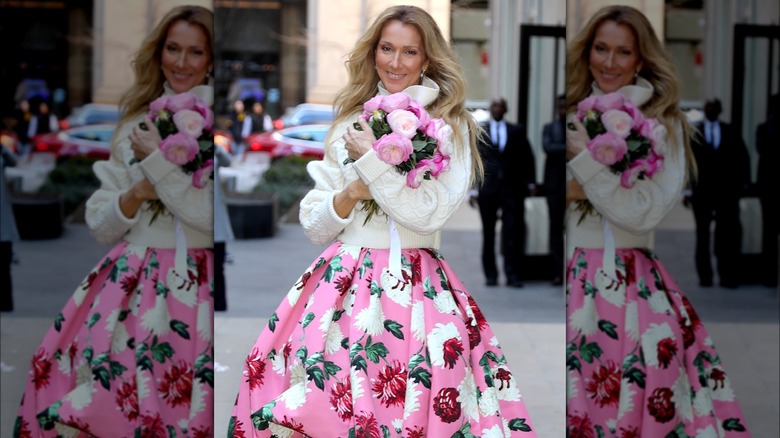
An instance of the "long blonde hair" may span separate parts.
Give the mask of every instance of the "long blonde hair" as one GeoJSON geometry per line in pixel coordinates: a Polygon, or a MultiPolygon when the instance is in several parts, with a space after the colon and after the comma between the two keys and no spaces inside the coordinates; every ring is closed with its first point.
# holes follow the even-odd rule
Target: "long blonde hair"
{"type": "Polygon", "coordinates": [[[402,5],[388,8],[380,15],[358,41],[345,62],[349,77],[347,85],[340,90],[335,101],[338,114],[333,124],[335,126],[353,116],[362,109],[363,103],[377,94],[380,78],[376,70],[375,51],[384,27],[392,21],[398,21],[405,25],[413,26],[419,33],[422,39],[423,50],[427,58],[427,66],[423,73],[440,86],[440,92],[436,99],[427,109],[435,117],[439,117],[452,126],[457,138],[461,138],[460,125],[464,123],[467,127],[472,160],[472,179],[481,180],[483,172],[483,167],[476,140],[482,129],[465,109],[466,83],[464,73],[455,53],[441,32],[434,19],[423,9],[413,6],[402,5]]]}
{"type": "Polygon", "coordinates": [[[568,46],[567,53],[567,104],[568,112],[574,111],[578,102],[589,96],[592,92],[591,85],[594,79],[589,67],[590,53],[597,29],[606,21],[612,21],[619,25],[625,25],[631,30],[637,43],[638,57],[641,68],[637,74],[650,82],[654,89],[653,97],[640,108],[647,117],[657,118],[666,128],[669,133],[670,145],[673,151],[684,146],[689,175],[696,175],[696,165],[690,143],[690,139],[694,131],[685,115],[679,107],[678,102],[680,96],[679,77],[670,56],[657,36],[647,18],[638,10],[628,6],[618,5],[604,7],[596,12],[568,46]],[[678,146],[674,128],[678,123],[682,127],[684,144],[678,146]]]}
{"type": "Polygon", "coordinates": [[[120,106],[124,112],[120,124],[146,111],[149,103],[158,97],[163,93],[163,85],[165,81],[161,68],[162,51],[170,28],[178,21],[184,21],[189,24],[199,26],[205,32],[208,45],[207,54],[213,58],[213,34],[214,16],[212,11],[200,6],[179,6],[169,11],[152,31],[144,40],[140,48],[136,53],[131,65],[133,67],[135,79],[133,84],[123,95],[120,100],[120,106]]]}

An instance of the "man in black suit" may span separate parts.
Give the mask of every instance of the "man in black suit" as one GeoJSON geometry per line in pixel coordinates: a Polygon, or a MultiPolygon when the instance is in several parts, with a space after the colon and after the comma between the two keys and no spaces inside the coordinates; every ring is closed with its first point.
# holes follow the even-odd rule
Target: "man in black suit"
{"type": "Polygon", "coordinates": [[[694,136],[692,146],[698,168],[698,176],[692,186],[692,193],[684,198],[685,206],[692,205],[696,226],[696,265],[701,287],[708,287],[713,285],[713,273],[710,250],[710,223],[715,222],[714,248],[720,285],[727,288],[736,288],[739,283],[739,265],[741,254],[742,232],[740,217],[739,201],[750,181],[750,168],[748,152],[740,133],[735,131],[731,126],[718,120],[722,108],[719,99],[711,99],[706,102],[704,108],[705,120],[697,125],[700,135],[694,136]]]}
{"type": "Polygon", "coordinates": [[[501,228],[501,250],[504,261],[504,273],[507,279],[507,284],[512,287],[523,287],[520,275],[522,259],[525,249],[525,236],[526,232],[524,202],[526,196],[535,192],[535,165],[532,151],[523,126],[505,122],[504,116],[507,111],[507,105],[505,99],[494,99],[490,106],[491,118],[489,125],[485,126],[486,135],[479,139],[479,147],[482,155],[485,171],[485,178],[476,197],[473,193],[470,202],[473,208],[478,203],[483,227],[482,263],[487,285],[494,286],[498,284],[498,273],[495,254],[495,228],[500,212],[501,228]]]}
{"type": "Polygon", "coordinates": [[[564,218],[565,214],[566,180],[565,174],[566,164],[566,131],[565,127],[566,109],[566,95],[559,95],[556,101],[558,114],[556,119],[543,127],[543,149],[546,156],[544,169],[544,193],[547,201],[550,225],[549,242],[549,249],[553,264],[553,285],[562,285],[564,266],[564,218]]]}

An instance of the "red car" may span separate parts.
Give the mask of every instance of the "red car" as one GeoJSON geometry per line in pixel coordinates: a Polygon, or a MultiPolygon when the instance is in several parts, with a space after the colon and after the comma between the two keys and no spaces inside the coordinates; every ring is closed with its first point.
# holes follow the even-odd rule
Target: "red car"
{"type": "Polygon", "coordinates": [[[302,125],[282,129],[277,131],[252,134],[245,139],[247,146],[246,153],[261,152],[269,153],[273,159],[293,155],[322,159],[324,155],[324,140],[330,125],[302,125]]]}
{"type": "Polygon", "coordinates": [[[57,132],[37,135],[31,139],[32,153],[39,152],[53,152],[60,159],[75,156],[82,156],[100,159],[108,159],[111,151],[110,140],[116,126],[115,124],[100,124],[77,127],[57,132]]]}

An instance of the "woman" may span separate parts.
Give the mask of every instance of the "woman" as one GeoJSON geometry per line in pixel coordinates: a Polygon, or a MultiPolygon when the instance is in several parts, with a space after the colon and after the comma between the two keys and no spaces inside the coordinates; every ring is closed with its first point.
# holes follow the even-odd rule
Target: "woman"
{"type": "Polygon", "coordinates": [[[316,244],[332,243],[292,287],[249,353],[229,430],[229,436],[293,436],[334,437],[361,436],[448,437],[458,434],[484,436],[535,436],[515,380],[481,311],[438,251],[441,227],[465,199],[470,184],[481,168],[475,140],[478,128],[464,108],[465,84],[462,71],[453,52],[430,15],[418,7],[398,6],[386,9],[360,39],[346,61],[350,81],[337,97],[339,112],[326,139],[326,157],[307,166],[316,186],[301,202],[300,219],[307,236],[316,244]],[[454,130],[456,139],[449,170],[411,190],[406,185],[406,177],[379,159],[371,146],[375,140],[364,120],[360,131],[352,127],[369,98],[404,91],[436,117],[442,117],[454,130]],[[368,221],[360,202],[373,199],[382,210],[368,221]],[[401,279],[390,274],[388,267],[395,262],[402,266],[401,279]]]}
{"type": "Polygon", "coordinates": [[[213,436],[212,249],[212,213],[213,185],[210,181],[203,190],[193,187],[192,177],[162,157],[159,147],[161,136],[147,115],[149,103],[161,95],[192,92],[208,106],[214,98],[209,76],[212,65],[213,12],[200,7],[184,6],[171,10],[144,41],[134,60],[135,81],[120,102],[125,111],[112,141],[112,157],[93,166],[102,186],[87,201],[86,222],[99,243],[119,242],[91,272],[55,320],[33,359],[27,385],[15,427],[15,436],[74,436],[78,432],[101,437],[160,436],[213,436]],[[154,220],[149,201],[160,199],[167,210],[154,220]]]}
{"type": "Polygon", "coordinates": [[[664,437],[669,436],[749,436],[740,410],[710,338],[688,300],[652,251],[653,229],[677,202],[688,173],[696,171],[689,143],[691,128],[677,105],[679,96],[678,79],[670,58],[646,18],[637,10],[624,6],[613,6],[600,9],[571,43],[567,57],[567,89],[570,113],[586,96],[617,92],[633,102],[647,118],[656,118],[667,129],[659,140],[659,150],[666,150],[664,169],[627,189],[620,186],[620,176],[595,160],[585,146],[590,138],[580,122],[572,118],[576,129],[567,131],[567,168],[573,178],[567,183],[567,257],[567,362],[568,366],[567,426],[570,436],[664,437]],[[580,219],[583,211],[578,204],[587,200],[596,210],[580,219]]]}

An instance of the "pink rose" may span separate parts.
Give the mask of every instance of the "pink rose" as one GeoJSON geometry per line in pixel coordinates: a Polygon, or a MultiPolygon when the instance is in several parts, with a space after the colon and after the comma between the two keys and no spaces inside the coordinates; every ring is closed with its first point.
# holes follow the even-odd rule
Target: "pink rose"
{"type": "Polygon", "coordinates": [[[646,177],[650,178],[658,172],[663,170],[664,162],[664,158],[656,154],[651,150],[646,160],[647,164],[646,177]]]}
{"type": "Polygon", "coordinates": [[[193,160],[199,151],[199,146],[197,141],[193,138],[183,133],[177,133],[168,136],[160,143],[160,149],[164,157],[170,162],[177,165],[183,165],[193,160]]]}
{"type": "Polygon", "coordinates": [[[641,136],[648,139],[652,141],[652,132],[655,127],[658,123],[656,119],[645,119],[639,127],[638,131],[641,136]]]}
{"type": "Polygon", "coordinates": [[[601,121],[607,131],[621,138],[627,138],[631,131],[632,127],[632,117],[627,113],[622,110],[608,110],[601,115],[601,121]]]}
{"type": "Polygon", "coordinates": [[[431,159],[431,177],[437,178],[441,173],[446,171],[449,169],[450,161],[450,157],[442,154],[437,151],[431,159]]]}
{"type": "Polygon", "coordinates": [[[192,110],[181,110],[173,114],[173,121],[178,131],[196,139],[201,136],[204,128],[205,120],[201,114],[192,110]]]}
{"type": "Polygon", "coordinates": [[[413,146],[411,140],[396,133],[391,133],[382,136],[373,143],[373,148],[376,152],[380,160],[391,165],[397,165],[407,160],[413,152],[413,146]]]}
{"type": "Polygon", "coordinates": [[[416,189],[420,186],[423,179],[425,179],[426,174],[431,171],[431,166],[432,164],[430,159],[423,159],[416,164],[418,165],[407,173],[407,186],[411,188],[416,189]]]}
{"type": "Polygon", "coordinates": [[[418,126],[418,119],[412,112],[404,110],[394,110],[387,115],[387,121],[392,131],[400,135],[409,139],[413,138],[416,135],[418,126]]]}
{"type": "Polygon", "coordinates": [[[214,166],[213,163],[213,159],[210,159],[204,162],[202,167],[193,173],[192,182],[193,186],[200,189],[205,188],[212,176],[214,166]]]}
{"type": "Polygon", "coordinates": [[[375,111],[379,110],[384,96],[378,95],[366,101],[363,105],[364,110],[361,116],[364,120],[368,121],[375,111]]]}
{"type": "Polygon", "coordinates": [[[442,155],[449,156],[453,153],[453,135],[454,133],[451,126],[446,123],[443,119],[436,118],[431,120],[426,128],[425,134],[430,137],[433,137],[437,142],[437,146],[438,150],[442,155]]]}
{"type": "Polygon", "coordinates": [[[612,92],[614,93],[605,94],[598,97],[594,105],[594,109],[598,110],[599,112],[603,113],[611,109],[619,109],[623,106],[625,99],[623,95],[617,92],[612,92]]]}
{"type": "Polygon", "coordinates": [[[632,188],[635,184],[637,180],[644,177],[646,173],[650,167],[646,160],[640,159],[635,161],[630,165],[629,169],[624,170],[620,175],[621,179],[620,183],[622,187],[628,189],[632,188]]]}
{"type": "Polygon", "coordinates": [[[652,148],[655,153],[660,156],[665,156],[668,151],[667,136],[668,132],[666,128],[663,124],[657,122],[653,128],[649,137],[652,142],[652,148]]]}
{"type": "Polygon", "coordinates": [[[385,96],[384,96],[379,108],[383,110],[387,113],[391,112],[398,109],[407,109],[410,103],[411,98],[408,94],[403,92],[400,92],[385,96]]]}
{"type": "Polygon", "coordinates": [[[204,119],[204,124],[203,129],[210,132],[212,130],[214,121],[214,116],[213,112],[206,103],[198,99],[195,104],[193,109],[199,113],[204,119]]]}
{"type": "Polygon", "coordinates": [[[170,97],[165,95],[156,99],[150,103],[149,108],[150,115],[152,120],[156,120],[160,112],[166,108],[169,98],[170,97]]]}
{"type": "Polygon", "coordinates": [[[625,99],[622,109],[630,115],[632,119],[632,129],[638,130],[645,119],[643,114],[641,112],[631,100],[625,99]]]}
{"type": "Polygon", "coordinates": [[[431,119],[429,114],[419,102],[415,100],[411,100],[407,109],[416,115],[419,121],[418,126],[419,130],[424,130],[428,124],[431,119]]]}
{"type": "Polygon", "coordinates": [[[588,142],[587,147],[595,160],[605,165],[609,166],[621,160],[627,151],[627,145],[624,139],[608,132],[597,136],[588,142]]]}
{"type": "Polygon", "coordinates": [[[166,105],[167,109],[175,113],[181,110],[194,108],[197,100],[198,100],[195,94],[190,92],[186,92],[170,96],[168,101],[166,105]]]}
{"type": "Polygon", "coordinates": [[[578,113],[585,113],[595,108],[595,104],[598,96],[589,96],[577,104],[578,113]]]}

